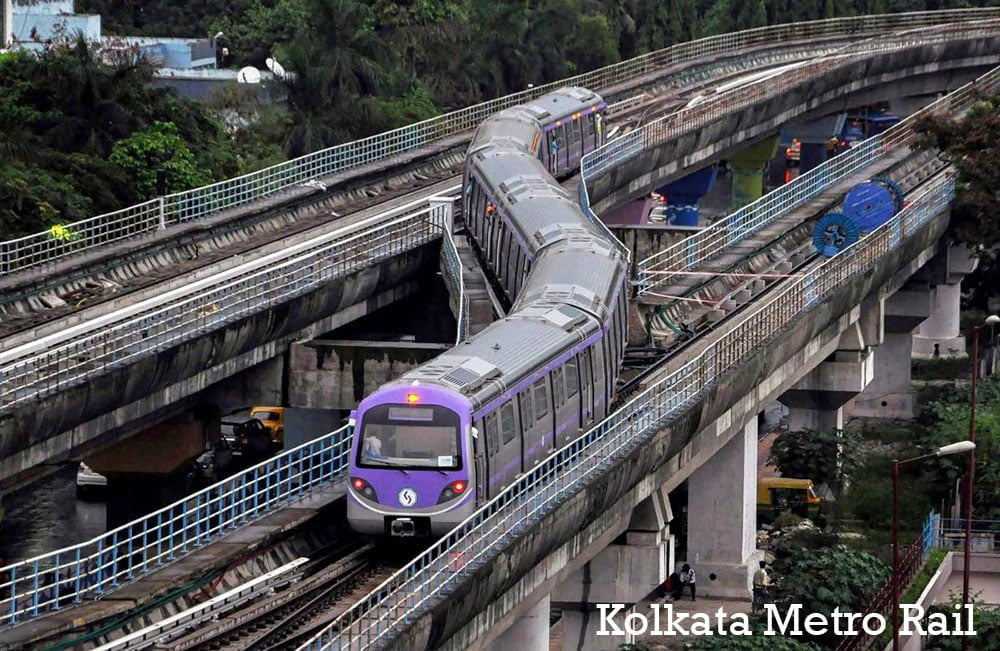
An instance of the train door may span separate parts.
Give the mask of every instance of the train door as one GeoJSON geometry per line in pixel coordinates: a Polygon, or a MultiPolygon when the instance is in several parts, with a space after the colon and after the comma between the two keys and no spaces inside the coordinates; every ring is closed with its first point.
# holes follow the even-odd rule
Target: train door
{"type": "MultiPolygon", "coordinates": [[[[502,454],[497,454],[497,460],[493,469],[493,477],[500,481],[500,486],[507,486],[521,471],[521,447],[520,438],[518,434],[517,416],[513,399],[500,409],[498,427],[502,454]]],[[[500,491],[498,487],[493,493],[500,491]]]]}
{"type": "Polygon", "coordinates": [[[579,353],[579,380],[581,395],[581,431],[586,430],[594,419],[594,382],[592,364],[592,353],[591,348],[587,348],[579,353]]]}
{"type": "Polygon", "coordinates": [[[532,427],[534,424],[534,414],[532,406],[532,392],[530,386],[518,394],[518,408],[520,419],[520,435],[518,438],[520,445],[521,461],[520,472],[526,472],[529,467],[529,461],[526,457],[530,446],[530,442],[532,435],[532,427]]]}
{"type": "Polygon", "coordinates": [[[477,421],[474,426],[475,430],[472,440],[474,467],[475,471],[477,502],[481,503],[488,498],[488,479],[490,475],[489,466],[489,455],[494,448],[492,447],[488,430],[490,421],[492,421],[494,436],[495,434],[495,415],[490,415],[484,420],[477,421]]]}

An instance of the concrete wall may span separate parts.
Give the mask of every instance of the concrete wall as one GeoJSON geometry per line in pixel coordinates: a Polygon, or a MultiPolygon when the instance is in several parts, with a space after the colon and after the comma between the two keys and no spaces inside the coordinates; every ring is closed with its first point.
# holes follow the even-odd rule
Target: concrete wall
{"type": "Polygon", "coordinates": [[[127,367],[101,375],[99,380],[82,383],[0,416],[0,476],[7,480],[38,464],[64,459],[81,445],[94,444],[105,435],[118,436],[155,422],[141,422],[159,414],[209,386],[282,353],[293,338],[312,337],[364,315],[386,303],[372,300],[385,295],[394,300],[414,291],[406,282],[423,273],[432,273],[438,264],[439,242],[435,242],[333,282],[298,299],[261,312],[173,348],[140,359],[127,367]],[[332,318],[339,314],[351,315],[347,321],[332,318]],[[404,288],[401,293],[392,294],[394,288],[404,288]]]}
{"type": "Polygon", "coordinates": [[[870,59],[843,65],[827,73],[804,82],[782,95],[732,113],[691,132],[683,134],[589,181],[588,188],[591,203],[596,213],[601,214],[706,164],[725,158],[734,152],[778,132],[782,126],[793,119],[806,119],[862,103],[911,94],[925,94],[953,89],[1000,61],[1000,36],[958,40],[939,45],[917,47],[890,54],[873,54],[870,59]]]}
{"type": "MultiPolygon", "coordinates": [[[[774,333],[773,343],[739,365],[729,368],[686,413],[639,443],[627,456],[507,545],[493,559],[413,623],[405,633],[394,640],[392,648],[480,648],[520,614],[518,603],[532,603],[542,591],[548,592],[623,531],[635,505],[677,474],[675,463],[683,463],[701,451],[687,447],[695,434],[713,426],[715,435],[705,438],[707,459],[730,438],[746,416],[760,410],[836,349],[842,332],[860,314],[859,304],[870,294],[892,295],[914,271],[931,259],[936,243],[947,226],[947,216],[932,220],[868,272],[838,286],[837,290],[783,331],[774,333]]],[[[724,337],[725,327],[715,336],[724,337]]],[[[686,361],[678,358],[673,367],[686,361]]]]}
{"type": "Polygon", "coordinates": [[[398,377],[407,371],[449,350],[449,345],[409,342],[373,342],[321,339],[292,345],[290,361],[290,391],[289,402],[290,406],[353,410],[363,398],[380,386],[398,377]]]}

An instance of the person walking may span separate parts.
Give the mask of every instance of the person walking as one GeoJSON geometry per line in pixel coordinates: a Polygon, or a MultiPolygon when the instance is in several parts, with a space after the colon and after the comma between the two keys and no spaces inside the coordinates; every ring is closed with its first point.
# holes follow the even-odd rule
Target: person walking
{"type": "Polygon", "coordinates": [[[682,595],[683,591],[683,586],[688,586],[690,590],[692,601],[696,601],[696,574],[693,568],[689,564],[686,563],[682,566],[682,570],[680,575],[682,587],[682,595]]]}
{"type": "Polygon", "coordinates": [[[768,595],[768,589],[771,585],[771,580],[769,574],[766,569],[766,561],[759,561],[759,569],[755,571],[752,580],[752,596],[753,612],[757,613],[762,611],[764,602],[768,595]]]}
{"type": "Polygon", "coordinates": [[[680,574],[676,570],[669,575],[667,583],[670,597],[673,602],[680,599],[682,595],[683,585],[680,574]]]}

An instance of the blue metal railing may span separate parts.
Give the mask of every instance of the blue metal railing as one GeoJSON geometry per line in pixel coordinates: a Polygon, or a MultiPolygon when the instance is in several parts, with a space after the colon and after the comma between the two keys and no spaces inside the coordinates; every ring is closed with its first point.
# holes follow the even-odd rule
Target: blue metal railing
{"type": "Polygon", "coordinates": [[[259,520],[270,513],[344,477],[350,448],[351,427],[344,427],[285,452],[161,509],[86,542],[5,566],[0,568],[0,621],[12,625],[81,601],[98,598],[133,580],[148,574],[233,530],[259,520]]]}

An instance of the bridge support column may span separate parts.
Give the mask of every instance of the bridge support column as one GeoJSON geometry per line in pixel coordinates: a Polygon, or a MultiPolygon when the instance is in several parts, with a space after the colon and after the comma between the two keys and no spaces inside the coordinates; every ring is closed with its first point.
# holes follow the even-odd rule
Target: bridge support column
{"type": "Polygon", "coordinates": [[[841,132],[847,114],[838,114],[820,118],[806,122],[798,123],[790,127],[789,131],[800,141],[800,173],[804,173],[825,162],[827,155],[827,147],[830,139],[841,132]]]}
{"type": "Polygon", "coordinates": [[[850,405],[850,413],[854,416],[871,418],[912,419],[915,413],[911,383],[911,359],[913,344],[913,330],[928,317],[930,304],[930,292],[926,284],[912,282],[881,302],[881,326],[883,341],[874,349],[874,374],[871,382],[850,405]]]}
{"type": "MultiPolygon", "coordinates": [[[[669,524],[673,517],[667,492],[661,488],[634,508],[627,530],[617,540],[558,586],[552,593],[552,602],[563,611],[561,627],[562,648],[568,651],[573,650],[596,651],[608,648],[608,637],[597,637],[601,619],[597,604],[624,604],[628,606],[614,618],[619,627],[623,627],[624,618],[634,611],[634,606],[662,586],[673,567],[673,537],[670,533],[669,524]]],[[[614,645],[629,643],[634,640],[614,637],[614,645]]]]}
{"type": "Polygon", "coordinates": [[[916,359],[955,358],[967,357],[965,337],[960,334],[959,318],[961,293],[961,283],[937,285],[930,290],[930,315],[919,327],[913,337],[912,357],[916,359]]]}
{"type": "Polygon", "coordinates": [[[549,631],[550,627],[550,598],[547,594],[529,611],[523,615],[487,647],[491,651],[505,651],[509,649],[517,649],[527,651],[548,651],[550,647],[549,631]]]}
{"type": "Polygon", "coordinates": [[[755,414],[744,427],[710,459],[694,472],[688,480],[688,525],[687,560],[697,572],[697,594],[713,597],[748,599],[750,595],[750,579],[759,555],[756,544],[757,418],[755,414]]]}
{"type": "Polygon", "coordinates": [[[698,203],[704,195],[710,191],[714,185],[717,175],[718,168],[714,165],[688,175],[659,189],[659,193],[666,196],[668,203],[667,212],[668,222],[675,225],[690,226],[698,226],[699,212],[698,203]]]}
{"type": "Polygon", "coordinates": [[[788,429],[792,431],[809,430],[827,432],[842,430],[844,422],[843,406],[854,398],[870,384],[874,376],[874,354],[865,344],[859,324],[855,323],[842,335],[839,349],[807,374],[781,396],[780,401],[789,408],[788,429]]]}
{"type": "Polygon", "coordinates": [[[735,154],[729,160],[732,167],[732,199],[731,206],[732,210],[736,210],[754,201],[762,196],[763,190],[764,166],[775,156],[778,146],[779,138],[775,136],[758,142],[735,154]]]}

